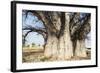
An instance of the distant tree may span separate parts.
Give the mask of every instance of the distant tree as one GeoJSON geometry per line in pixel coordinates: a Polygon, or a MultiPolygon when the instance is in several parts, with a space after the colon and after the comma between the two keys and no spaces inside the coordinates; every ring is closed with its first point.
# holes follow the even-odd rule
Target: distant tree
{"type": "Polygon", "coordinates": [[[37,45],[40,46],[40,45],[41,44],[37,45]]]}
{"type": "Polygon", "coordinates": [[[32,47],[36,46],[35,45],[35,43],[32,43],[32,47]]]}
{"type": "Polygon", "coordinates": [[[25,46],[28,48],[29,48],[29,45],[25,46]]]}

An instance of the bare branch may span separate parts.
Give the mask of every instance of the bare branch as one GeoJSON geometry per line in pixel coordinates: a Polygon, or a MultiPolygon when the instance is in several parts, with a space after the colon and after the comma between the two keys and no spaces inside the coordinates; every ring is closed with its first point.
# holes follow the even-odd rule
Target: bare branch
{"type": "Polygon", "coordinates": [[[28,27],[25,27],[21,30],[30,30],[25,34],[26,36],[25,37],[31,32],[36,32],[42,35],[45,40],[47,39],[47,33],[45,29],[43,28],[44,29],[39,28],[41,29],[38,28],[38,29],[31,26],[26,26],[28,27]]]}

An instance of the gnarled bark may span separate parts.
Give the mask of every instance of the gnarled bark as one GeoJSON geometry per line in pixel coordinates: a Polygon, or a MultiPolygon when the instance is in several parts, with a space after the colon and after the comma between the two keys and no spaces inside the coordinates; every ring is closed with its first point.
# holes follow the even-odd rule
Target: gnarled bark
{"type": "Polygon", "coordinates": [[[58,40],[56,36],[52,35],[49,34],[46,45],[45,44],[44,56],[48,58],[52,58],[50,57],[54,58],[57,58],[57,46],[58,40]]]}
{"type": "Polygon", "coordinates": [[[64,33],[60,38],[59,43],[60,41],[59,46],[59,50],[60,48],[59,53],[59,57],[58,55],[59,59],[63,60],[66,59],[70,59],[73,55],[73,51],[72,42],[70,37],[69,24],[69,13],[65,13],[65,24],[64,28],[65,26],[63,33],[64,33]]]}
{"type": "Polygon", "coordinates": [[[69,27],[69,16],[67,12],[65,15],[65,20],[64,24],[61,25],[63,25],[61,29],[61,32],[58,34],[60,34],[58,39],[56,35],[52,35],[48,34],[48,38],[47,43],[45,47],[45,51],[44,54],[46,57],[50,57],[54,58],[58,60],[62,60],[69,59],[73,56],[73,52],[72,43],[70,36],[69,27]],[[62,29],[63,27],[63,31],[62,29]]]}
{"type": "Polygon", "coordinates": [[[75,52],[75,56],[82,57],[86,57],[87,56],[86,52],[85,41],[86,40],[77,40],[76,45],[75,52]]]}

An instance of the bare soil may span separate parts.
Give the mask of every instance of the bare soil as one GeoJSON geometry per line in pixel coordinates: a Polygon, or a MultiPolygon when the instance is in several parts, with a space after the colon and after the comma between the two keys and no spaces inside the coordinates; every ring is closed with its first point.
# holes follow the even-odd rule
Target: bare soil
{"type": "MultiPolygon", "coordinates": [[[[53,59],[44,57],[43,53],[43,49],[24,49],[22,53],[22,59],[23,63],[28,63],[33,62],[31,63],[36,62],[41,62],[52,61],[56,61],[53,59]]],[[[66,61],[80,60],[87,60],[91,59],[91,50],[87,50],[87,57],[78,57],[74,56],[70,59],[66,61]]]]}

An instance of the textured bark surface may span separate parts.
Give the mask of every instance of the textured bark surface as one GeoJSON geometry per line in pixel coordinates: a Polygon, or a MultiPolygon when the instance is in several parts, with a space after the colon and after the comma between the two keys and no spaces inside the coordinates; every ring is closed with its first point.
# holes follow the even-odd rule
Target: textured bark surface
{"type": "Polygon", "coordinates": [[[75,52],[75,56],[82,57],[86,57],[87,56],[86,52],[85,41],[83,40],[77,40],[75,52]]]}
{"type": "Polygon", "coordinates": [[[52,57],[53,59],[55,57],[56,59],[57,55],[57,51],[58,39],[54,36],[50,36],[52,35],[48,36],[48,38],[47,42],[45,46],[44,55],[45,57],[50,58],[52,57]]]}
{"type": "MultiPolygon", "coordinates": [[[[55,59],[60,60],[70,59],[73,55],[73,53],[72,42],[70,38],[69,25],[69,16],[67,12],[65,15],[65,22],[64,23],[66,24],[62,24],[63,26],[64,27],[62,32],[60,32],[60,35],[58,39],[56,35],[52,35],[48,34],[48,38],[47,43],[45,47],[45,51],[44,55],[47,57],[51,57],[55,59]]],[[[57,24],[59,23],[58,21],[57,24]]],[[[58,27],[59,29],[59,24],[58,27]]]]}
{"type": "Polygon", "coordinates": [[[65,32],[64,30],[65,34],[64,32],[65,36],[64,34],[65,42],[65,49],[66,47],[65,52],[65,59],[70,59],[73,55],[73,48],[71,39],[70,35],[69,26],[70,25],[69,22],[70,21],[69,18],[70,20],[69,13],[65,13],[65,22],[66,20],[65,25],[66,25],[65,28],[65,32]]]}
{"type": "Polygon", "coordinates": [[[60,37],[59,44],[59,50],[60,48],[59,53],[59,59],[63,60],[66,59],[70,59],[73,55],[73,51],[72,42],[70,37],[69,24],[69,13],[65,13],[65,24],[64,28],[65,26],[63,33],[64,33],[63,36],[60,37]]]}

